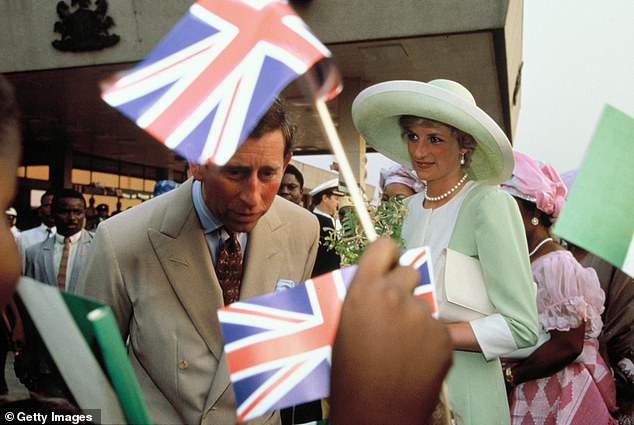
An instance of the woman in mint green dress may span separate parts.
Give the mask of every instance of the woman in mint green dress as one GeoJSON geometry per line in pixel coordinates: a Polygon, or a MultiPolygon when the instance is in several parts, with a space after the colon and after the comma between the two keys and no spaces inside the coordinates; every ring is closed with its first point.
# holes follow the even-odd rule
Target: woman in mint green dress
{"type": "MultiPolygon", "coordinates": [[[[402,235],[408,248],[425,245],[430,246],[436,279],[435,285],[439,317],[447,325],[454,347],[454,363],[447,378],[449,402],[458,424],[486,425],[509,424],[510,418],[499,358],[504,354],[535,344],[538,331],[535,286],[532,281],[526,240],[521,217],[515,201],[496,186],[510,177],[514,165],[511,145],[501,129],[485,112],[478,108],[471,93],[460,84],[447,80],[435,80],[428,83],[412,81],[391,81],[371,86],[360,93],[353,103],[352,112],[355,125],[370,146],[401,164],[411,166],[421,180],[426,181],[426,189],[404,201],[409,209],[404,221],[402,235]],[[467,301],[462,303],[457,314],[451,307],[457,306],[447,300],[443,277],[445,252],[447,248],[479,261],[487,307],[467,301]]],[[[475,276],[462,274],[459,285],[473,287],[477,284],[475,276]]],[[[448,269],[459,266],[447,265],[448,269]]]]}

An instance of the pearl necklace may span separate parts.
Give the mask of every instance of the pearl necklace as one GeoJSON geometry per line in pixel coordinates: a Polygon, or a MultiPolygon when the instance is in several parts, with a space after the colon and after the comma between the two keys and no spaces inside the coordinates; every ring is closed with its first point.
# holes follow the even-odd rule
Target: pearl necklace
{"type": "Polygon", "coordinates": [[[553,240],[551,237],[547,237],[539,243],[537,245],[533,250],[529,252],[529,257],[535,254],[544,244],[553,240]]]}
{"type": "Polygon", "coordinates": [[[458,182],[455,186],[454,186],[448,191],[441,195],[433,197],[427,195],[427,190],[426,186],[423,191],[423,195],[425,199],[433,202],[438,201],[439,201],[446,198],[456,191],[468,178],[468,174],[465,174],[458,182]]]}

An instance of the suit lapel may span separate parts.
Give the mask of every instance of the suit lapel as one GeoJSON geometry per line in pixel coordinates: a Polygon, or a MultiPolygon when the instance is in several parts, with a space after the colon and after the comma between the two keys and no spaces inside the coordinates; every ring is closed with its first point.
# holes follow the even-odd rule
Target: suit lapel
{"type": "Polygon", "coordinates": [[[57,277],[55,272],[56,268],[54,257],[54,247],[56,242],[56,238],[52,237],[47,239],[42,246],[42,253],[43,267],[42,271],[46,274],[46,281],[49,285],[53,286],[57,286],[57,277]]]}
{"type": "Polygon", "coordinates": [[[254,229],[249,233],[248,244],[245,257],[245,267],[241,284],[240,299],[246,299],[266,293],[274,291],[276,283],[280,275],[281,258],[279,246],[284,242],[280,240],[280,230],[283,225],[273,206],[267,214],[262,217],[254,229]]]}
{"type": "Polygon", "coordinates": [[[88,231],[82,229],[81,235],[73,263],[73,266],[69,282],[67,289],[66,287],[67,292],[75,293],[75,289],[77,284],[78,277],[82,267],[84,261],[88,253],[89,246],[92,240],[92,237],[88,231]]]}
{"type": "Polygon", "coordinates": [[[223,346],[216,310],[223,305],[222,294],[213,267],[209,250],[191,199],[191,180],[177,189],[179,193],[166,211],[159,229],[148,229],[148,235],[165,272],[169,282],[185,311],[210,350],[218,360],[222,356],[223,346]]]}

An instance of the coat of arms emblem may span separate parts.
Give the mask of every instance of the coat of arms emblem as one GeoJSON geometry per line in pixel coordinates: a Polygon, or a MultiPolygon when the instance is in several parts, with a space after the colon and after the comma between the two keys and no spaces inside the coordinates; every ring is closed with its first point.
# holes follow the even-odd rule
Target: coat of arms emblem
{"type": "Polygon", "coordinates": [[[114,25],[114,21],[107,13],[108,5],[106,0],[95,0],[95,5],[93,9],[91,0],[71,0],[70,6],[64,1],[58,1],[57,6],[57,14],[61,20],[56,22],[54,26],[54,32],[61,34],[61,39],[51,42],[54,48],[64,51],[87,51],[98,50],[115,45],[119,42],[120,38],[117,34],[109,34],[108,30],[114,25]]]}

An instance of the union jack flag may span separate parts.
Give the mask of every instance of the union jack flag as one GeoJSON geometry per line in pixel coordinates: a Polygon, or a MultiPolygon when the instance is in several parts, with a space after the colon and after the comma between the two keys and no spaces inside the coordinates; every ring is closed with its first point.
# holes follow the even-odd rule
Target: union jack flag
{"type": "MultiPolygon", "coordinates": [[[[218,313],[225,345],[226,357],[235,394],[239,421],[245,421],[275,410],[326,397],[329,393],[329,380],[331,353],[344,297],[356,270],[356,266],[351,266],[310,279],[303,284],[290,289],[237,302],[220,309],[218,313]]],[[[435,305],[429,249],[425,247],[407,251],[401,256],[400,263],[418,268],[421,278],[415,293],[429,302],[434,312],[435,305]]]]}
{"type": "Polygon", "coordinates": [[[212,162],[221,165],[227,162],[267,110],[281,90],[294,79],[310,70],[315,65],[319,66],[318,96],[329,98],[334,97],[340,89],[339,75],[330,60],[321,60],[332,56],[284,0],[199,0],[191,6],[188,12],[148,55],[135,67],[120,77],[103,83],[102,98],[160,141],[192,162],[199,163],[212,162]]]}

